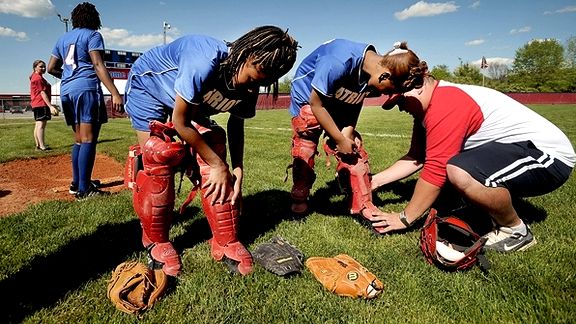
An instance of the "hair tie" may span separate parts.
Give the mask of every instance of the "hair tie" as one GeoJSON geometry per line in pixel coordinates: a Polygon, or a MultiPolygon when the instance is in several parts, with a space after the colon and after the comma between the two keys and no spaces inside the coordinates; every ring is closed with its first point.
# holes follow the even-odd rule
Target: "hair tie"
{"type": "Polygon", "coordinates": [[[408,53],[408,51],[409,50],[400,48],[401,46],[401,42],[395,42],[393,46],[393,50],[388,53],[387,55],[395,55],[399,54],[408,53]]]}

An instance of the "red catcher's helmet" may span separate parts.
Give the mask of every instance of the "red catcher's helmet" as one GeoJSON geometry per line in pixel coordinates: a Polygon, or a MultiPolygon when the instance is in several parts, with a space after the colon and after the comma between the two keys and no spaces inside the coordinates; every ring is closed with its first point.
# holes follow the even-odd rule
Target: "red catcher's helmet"
{"type": "Polygon", "coordinates": [[[479,267],[485,272],[489,269],[490,265],[484,254],[483,248],[487,239],[480,236],[472,230],[470,226],[460,219],[453,216],[443,217],[438,217],[436,210],[432,208],[421,231],[420,246],[423,253],[428,263],[433,264],[445,271],[455,271],[468,269],[478,263],[479,267]]]}

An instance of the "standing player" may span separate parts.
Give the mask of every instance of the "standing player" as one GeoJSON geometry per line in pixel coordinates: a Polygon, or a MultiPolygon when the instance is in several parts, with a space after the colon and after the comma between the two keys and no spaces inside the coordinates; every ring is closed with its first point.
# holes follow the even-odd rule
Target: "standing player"
{"type": "Polygon", "coordinates": [[[351,190],[350,213],[361,215],[364,220],[372,221],[374,215],[383,214],[372,204],[372,194],[370,188],[368,155],[362,144],[361,138],[355,130],[364,98],[371,92],[388,94],[404,92],[421,85],[426,66],[405,44],[396,43],[394,49],[383,56],[379,55],[373,45],[341,39],[336,39],[323,44],[305,58],[300,65],[292,82],[290,112],[292,116],[292,150],[293,164],[292,211],[298,214],[305,213],[308,208],[308,196],[315,180],[314,161],[320,136],[324,130],[329,137],[327,150],[335,156],[338,162],[337,170],[340,183],[351,190]]]}
{"type": "Polygon", "coordinates": [[[52,114],[57,114],[58,112],[55,107],[51,104],[51,86],[42,75],[46,72],[46,65],[44,61],[40,60],[35,60],[33,63],[33,72],[30,77],[30,102],[34,115],[35,122],[34,137],[37,149],[44,151],[47,149],[44,142],[45,136],[45,130],[47,121],[51,119],[52,114]]]}
{"type": "Polygon", "coordinates": [[[122,99],[109,74],[103,62],[104,43],[102,36],[97,30],[101,28],[100,15],[93,4],[85,2],[76,6],[71,13],[71,17],[73,29],[59,38],[52,52],[47,71],[54,76],[61,79],[61,102],[67,125],[71,126],[74,132],[75,143],[71,151],[73,180],[69,190],[75,193],[77,199],[81,199],[104,194],[91,183],[91,175],[95,160],[97,142],[102,123],[107,123],[107,116],[102,89],[100,83],[101,81],[112,95],[112,105],[118,111],[122,111],[122,99]]]}
{"type": "Polygon", "coordinates": [[[297,42],[284,31],[275,26],[262,26],[251,31],[230,44],[207,36],[195,35],[184,36],[166,45],[154,48],[143,54],[132,67],[126,88],[126,108],[138,137],[139,147],[135,147],[131,155],[138,156],[141,150],[143,170],[137,171],[134,179],[126,179],[134,185],[134,208],[140,219],[143,230],[142,240],[156,266],[161,266],[166,275],[177,276],[181,269],[180,258],[169,240],[169,232],[174,204],[174,169],[181,164],[187,152],[184,143],[173,141],[176,135],[191,148],[199,170],[202,205],[214,237],[210,240],[212,256],[218,261],[224,260],[231,269],[244,275],[252,271],[252,256],[237,238],[239,209],[243,171],[244,119],[254,117],[259,88],[273,86],[276,98],[278,79],[292,68],[296,58],[297,42]],[[224,112],[230,113],[226,132],[209,117],[224,112]],[[230,148],[232,174],[226,161],[226,134],[230,148]],[[154,121],[164,122],[171,118],[174,126],[154,121]]]}
{"type": "Polygon", "coordinates": [[[422,88],[394,97],[382,107],[389,109],[396,105],[413,116],[415,120],[411,148],[406,155],[391,166],[373,177],[372,184],[373,188],[404,178],[423,168],[411,198],[405,209],[399,213],[388,213],[377,217],[375,225],[383,232],[397,231],[408,227],[432,206],[446,181],[452,184],[466,200],[488,212],[496,225],[495,229],[487,234],[486,248],[502,252],[512,252],[526,249],[536,243],[530,228],[521,220],[512,204],[512,197],[522,197],[542,195],[558,188],[568,179],[576,161],[576,156],[569,139],[553,124],[523,105],[502,93],[488,88],[470,85],[456,84],[427,77],[422,88]]]}

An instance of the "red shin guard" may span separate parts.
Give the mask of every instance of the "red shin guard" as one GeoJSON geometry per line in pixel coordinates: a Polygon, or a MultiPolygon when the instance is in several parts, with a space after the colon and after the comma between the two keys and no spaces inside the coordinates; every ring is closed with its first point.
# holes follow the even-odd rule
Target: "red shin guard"
{"type": "Polygon", "coordinates": [[[137,173],[133,194],[133,207],[141,222],[143,231],[142,240],[143,245],[147,248],[154,263],[160,266],[167,275],[174,276],[178,275],[181,269],[181,262],[177,252],[169,241],[169,235],[175,199],[174,180],[175,168],[182,161],[186,152],[184,144],[177,142],[172,142],[171,136],[166,136],[166,132],[160,128],[162,137],[156,135],[160,126],[151,124],[152,136],[148,139],[142,152],[142,157],[144,169],[137,173]]]}
{"type": "Polygon", "coordinates": [[[383,213],[372,203],[372,195],[369,171],[368,154],[360,145],[358,154],[351,158],[347,157],[343,159],[341,155],[334,154],[338,162],[337,167],[338,177],[342,187],[346,188],[350,197],[349,206],[351,214],[359,214],[368,220],[372,220],[374,215],[379,215],[383,213]]]}
{"type": "Polygon", "coordinates": [[[292,169],[293,187],[292,185],[291,195],[293,202],[292,207],[292,211],[296,213],[303,213],[307,211],[308,206],[307,204],[311,189],[316,178],[314,170],[315,162],[315,157],[318,153],[317,148],[319,137],[322,131],[319,127],[315,126],[308,128],[307,122],[311,122],[300,116],[293,118],[292,123],[293,133],[291,154],[293,158],[292,169]]]}
{"type": "MultiPolygon", "coordinates": [[[[202,207],[210,226],[213,237],[210,241],[211,249],[211,254],[216,261],[224,261],[227,266],[233,271],[245,276],[253,271],[253,260],[250,253],[238,239],[238,233],[239,211],[238,205],[232,205],[230,201],[233,194],[233,189],[231,183],[228,189],[229,195],[224,203],[217,203],[211,205],[212,195],[205,197],[206,190],[202,188],[202,207]]],[[[202,134],[206,141],[218,156],[224,161],[226,160],[226,148],[225,144],[226,138],[223,129],[219,128],[214,128],[210,131],[202,134]]],[[[208,179],[210,172],[210,166],[203,161],[201,157],[197,154],[197,160],[201,177],[201,183],[205,183],[208,179]]]]}

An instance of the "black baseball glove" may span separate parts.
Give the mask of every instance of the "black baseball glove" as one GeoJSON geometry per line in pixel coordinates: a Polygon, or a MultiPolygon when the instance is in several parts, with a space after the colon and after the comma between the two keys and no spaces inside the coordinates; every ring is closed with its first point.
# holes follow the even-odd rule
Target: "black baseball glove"
{"type": "Polygon", "coordinates": [[[303,268],[304,254],[287,241],[281,237],[277,236],[271,239],[270,242],[264,243],[257,247],[252,253],[254,260],[267,270],[277,275],[284,276],[295,273],[299,273],[303,268]]]}

